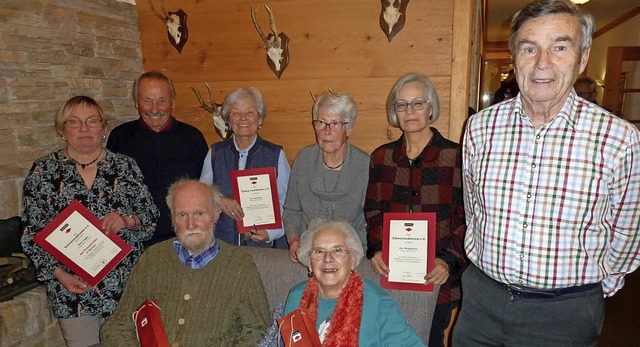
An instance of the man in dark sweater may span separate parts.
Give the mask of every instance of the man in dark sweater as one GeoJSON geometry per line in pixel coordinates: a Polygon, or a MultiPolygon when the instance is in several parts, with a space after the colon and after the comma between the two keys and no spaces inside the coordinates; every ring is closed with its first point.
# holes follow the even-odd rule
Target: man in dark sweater
{"type": "Polygon", "coordinates": [[[107,149],[127,155],[135,159],[143,174],[147,185],[161,213],[153,237],[147,242],[146,246],[165,240],[174,236],[170,220],[170,214],[164,199],[170,184],[178,178],[199,178],[203,162],[208,150],[208,146],[202,134],[197,128],[177,120],[172,115],[176,96],[173,81],[159,71],[150,71],[142,74],[135,82],[133,88],[133,98],[140,117],[139,119],[122,124],[111,131],[107,144],[107,149]]]}

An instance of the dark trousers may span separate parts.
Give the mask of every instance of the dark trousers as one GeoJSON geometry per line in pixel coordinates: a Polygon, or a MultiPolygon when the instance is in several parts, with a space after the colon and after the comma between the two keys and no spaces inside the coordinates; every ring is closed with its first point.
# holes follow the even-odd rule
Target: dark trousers
{"type": "Polygon", "coordinates": [[[451,320],[452,312],[458,305],[458,300],[449,303],[441,304],[437,304],[435,308],[430,331],[429,343],[429,347],[444,347],[444,333],[449,324],[451,320]]]}
{"type": "Polygon", "coordinates": [[[453,332],[453,347],[482,346],[596,346],[602,328],[604,317],[604,299],[602,287],[598,285],[591,289],[575,293],[561,295],[554,298],[526,298],[512,294],[501,284],[490,278],[475,266],[471,264],[462,276],[463,297],[457,322],[453,332]]]}

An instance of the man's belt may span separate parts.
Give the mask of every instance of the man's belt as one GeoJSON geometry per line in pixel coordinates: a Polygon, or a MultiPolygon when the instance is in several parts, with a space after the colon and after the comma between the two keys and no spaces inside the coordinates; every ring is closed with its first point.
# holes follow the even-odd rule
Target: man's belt
{"type": "Polygon", "coordinates": [[[564,288],[550,289],[539,289],[507,284],[497,281],[486,274],[482,270],[478,269],[482,274],[505,289],[511,296],[530,299],[551,299],[560,297],[566,295],[587,292],[602,286],[600,283],[591,283],[578,286],[573,286],[564,288]]]}

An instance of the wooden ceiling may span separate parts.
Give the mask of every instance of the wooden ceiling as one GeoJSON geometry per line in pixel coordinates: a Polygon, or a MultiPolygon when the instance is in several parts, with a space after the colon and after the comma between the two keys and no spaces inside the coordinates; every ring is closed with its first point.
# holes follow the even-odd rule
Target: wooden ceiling
{"type": "MultiPolygon", "coordinates": [[[[508,41],[510,18],[515,12],[528,4],[532,0],[484,0],[483,3],[485,9],[484,22],[485,27],[484,34],[484,40],[488,47],[502,46],[499,42],[508,41]]],[[[587,3],[580,6],[584,11],[593,15],[596,22],[596,36],[624,21],[636,15],[640,14],[640,0],[591,0],[587,3]]]]}

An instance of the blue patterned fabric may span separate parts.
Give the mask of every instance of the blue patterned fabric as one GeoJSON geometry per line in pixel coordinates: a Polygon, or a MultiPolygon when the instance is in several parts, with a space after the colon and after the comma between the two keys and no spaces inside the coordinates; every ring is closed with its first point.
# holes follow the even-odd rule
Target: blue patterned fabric
{"type": "Polygon", "coordinates": [[[180,260],[187,268],[192,269],[199,269],[207,265],[210,261],[214,259],[218,252],[220,247],[219,243],[215,242],[210,248],[203,252],[197,255],[193,255],[181,244],[179,240],[174,240],[173,245],[176,252],[180,260]]]}

